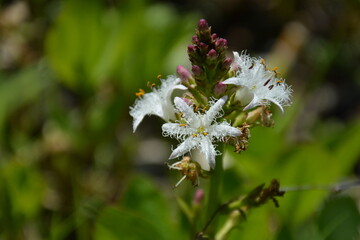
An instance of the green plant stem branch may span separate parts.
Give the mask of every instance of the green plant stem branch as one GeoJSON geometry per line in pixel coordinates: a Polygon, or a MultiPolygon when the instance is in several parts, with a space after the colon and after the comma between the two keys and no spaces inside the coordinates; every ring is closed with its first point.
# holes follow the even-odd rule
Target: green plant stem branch
{"type": "MultiPolygon", "coordinates": [[[[211,224],[207,228],[207,232],[211,240],[214,236],[217,228],[217,221],[213,218],[216,216],[213,216],[216,211],[220,205],[221,201],[220,197],[221,195],[223,178],[223,160],[222,155],[218,155],[216,158],[216,163],[211,178],[210,176],[210,181],[209,192],[207,200],[207,204],[206,219],[208,220],[212,220],[211,224]]],[[[218,149],[221,152],[223,152],[223,144],[219,144],[218,149]]]]}

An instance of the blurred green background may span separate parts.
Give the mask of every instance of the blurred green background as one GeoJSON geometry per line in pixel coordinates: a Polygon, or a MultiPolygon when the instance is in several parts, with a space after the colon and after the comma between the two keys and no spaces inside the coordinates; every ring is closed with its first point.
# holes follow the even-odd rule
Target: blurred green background
{"type": "MultiPolygon", "coordinates": [[[[223,201],[245,193],[260,184],[276,177],[284,187],[327,185],[357,179],[360,174],[360,64],[360,1],[356,0],[248,0],[152,1],[148,0],[66,1],[53,0],[11,1],[1,0],[0,5],[0,239],[187,239],[189,226],[176,201],[179,196],[190,202],[195,191],[189,182],[182,183],[177,190],[171,189],[181,176],[176,172],[169,172],[164,164],[169,155],[172,142],[161,137],[161,121],[155,117],[147,118],[134,135],[128,110],[135,100],[135,92],[140,88],[146,88],[147,81],[158,83],[157,75],[173,74],[177,65],[189,66],[186,50],[199,18],[206,18],[216,34],[228,40],[230,52],[246,50],[253,56],[263,56],[271,67],[277,66],[294,90],[293,105],[285,109],[285,116],[274,108],[275,128],[257,128],[252,130],[249,149],[239,155],[230,150],[225,153],[228,168],[225,173],[223,201]]],[[[319,190],[290,191],[280,200],[279,210],[270,204],[252,211],[245,222],[233,232],[230,239],[275,239],[282,240],[359,239],[360,217],[359,213],[360,193],[358,187],[339,192],[319,190]]],[[[201,180],[200,187],[206,186],[208,180],[201,180]]]]}

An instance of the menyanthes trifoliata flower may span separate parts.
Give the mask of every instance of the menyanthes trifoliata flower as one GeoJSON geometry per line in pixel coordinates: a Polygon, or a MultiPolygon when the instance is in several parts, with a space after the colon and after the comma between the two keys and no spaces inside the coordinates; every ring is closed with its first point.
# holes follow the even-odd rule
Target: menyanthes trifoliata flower
{"type": "Polygon", "coordinates": [[[166,123],[162,125],[163,136],[175,138],[182,142],[173,151],[169,159],[176,158],[183,155],[193,149],[199,149],[201,153],[205,155],[205,158],[211,168],[215,168],[215,156],[219,154],[215,149],[213,142],[216,141],[224,141],[226,137],[236,137],[241,135],[241,131],[237,128],[233,127],[227,122],[225,121],[218,123],[214,120],[222,116],[222,107],[225,103],[227,99],[227,95],[214,102],[208,111],[203,114],[194,112],[193,108],[186,103],[183,99],[176,97],[174,101],[176,108],[180,114],[181,118],[180,121],[173,123],[166,123]]]}
{"type": "Polygon", "coordinates": [[[144,91],[141,91],[138,95],[141,99],[137,99],[133,107],[130,107],[130,114],[133,118],[133,131],[135,132],[136,129],[146,115],[156,115],[167,121],[171,119],[174,120],[175,118],[175,113],[171,98],[172,92],[176,89],[186,90],[187,88],[180,84],[181,80],[173,76],[169,76],[166,80],[161,79],[161,86],[158,88],[153,88],[152,92],[144,94],[144,91]]]}
{"type": "Polygon", "coordinates": [[[231,84],[243,87],[236,94],[236,98],[245,105],[244,111],[262,105],[269,105],[271,101],[278,106],[283,113],[283,106],[290,105],[291,101],[290,98],[292,90],[284,81],[284,79],[278,78],[278,74],[275,69],[270,71],[265,65],[263,59],[257,58],[253,58],[245,54],[240,55],[236,52],[234,52],[234,60],[232,68],[236,69],[236,76],[223,81],[224,84],[231,84]]]}

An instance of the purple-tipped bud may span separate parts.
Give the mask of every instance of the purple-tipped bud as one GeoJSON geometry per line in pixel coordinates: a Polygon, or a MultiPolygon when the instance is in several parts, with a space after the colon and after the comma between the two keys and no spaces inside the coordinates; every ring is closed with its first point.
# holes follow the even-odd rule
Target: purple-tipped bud
{"type": "Polygon", "coordinates": [[[232,63],[232,59],[230,58],[226,58],[224,62],[224,67],[226,68],[230,67],[232,63]]]}
{"type": "Polygon", "coordinates": [[[199,47],[201,51],[206,51],[208,49],[208,45],[202,42],[200,42],[199,47]]]}
{"type": "Polygon", "coordinates": [[[209,27],[208,23],[207,22],[205,19],[200,19],[198,23],[198,29],[200,32],[203,31],[207,30],[209,27]]]}
{"type": "Polygon", "coordinates": [[[216,96],[223,95],[221,94],[225,93],[227,86],[227,85],[222,82],[218,82],[215,86],[214,89],[214,93],[216,96]]]}
{"type": "Polygon", "coordinates": [[[218,37],[216,33],[213,33],[211,36],[212,40],[215,40],[213,41],[217,40],[218,37]]]}
{"type": "Polygon", "coordinates": [[[204,198],[205,194],[204,190],[200,189],[197,189],[194,195],[193,202],[194,205],[200,205],[202,202],[204,198]]]}
{"type": "Polygon", "coordinates": [[[218,57],[218,53],[213,49],[212,49],[207,53],[207,57],[211,60],[213,60],[217,58],[218,57]]]}
{"type": "Polygon", "coordinates": [[[197,65],[193,65],[192,67],[192,71],[195,76],[200,76],[203,72],[203,70],[197,65]]]}
{"type": "Polygon", "coordinates": [[[219,48],[223,47],[226,47],[227,45],[227,40],[223,38],[219,38],[215,43],[216,48],[217,47],[221,47],[219,48]]]}
{"type": "Polygon", "coordinates": [[[198,38],[195,34],[192,38],[192,42],[193,44],[197,44],[198,42],[198,38]]]}
{"type": "Polygon", "coordinates": [[[189,45],[188,48],[188,53],[195,53],[196,51],[196,49],[194,45],[189,45]]]}
{"type": "Polygon", "coordinates": [[[184,102],[190,106],[193,104],[190,99],[183,97],[185,98],[181,98],[184,102]]]}
{"type": "Polygon", "coordinates": [[[179,65],[176,70],[179,77],[184,84],[188,83],[191,78],[192,80],[192,76],[190,72],[184,67],[180,65],[179,65]]]}

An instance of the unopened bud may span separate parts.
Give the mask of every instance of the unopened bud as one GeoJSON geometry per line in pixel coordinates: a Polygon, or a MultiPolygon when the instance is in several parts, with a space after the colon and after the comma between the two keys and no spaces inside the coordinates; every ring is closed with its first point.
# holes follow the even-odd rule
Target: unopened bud
{"type": "Polygon", "coordinates": [[[212,40],[215,40],[213,41],[217,40],[218,37],[216,33],[213,33],[211,36],[212,40]]]}
{"type": "Polygon", "coordinates": [[[206,20],[204,19],[200,19],[198,23],[198,29],[200,32],[203,31],[208,30],[209,26],[206,20]]]}
{"type": "Polygon", "coordinates": [[[186,83],[185,84],[189,82],[192,78],[192,76],[190,72],[184,67],[180,65],[179,65],[176,70],[178,75],[182,82],[182,83],[186,83]]]}
{"type": "Polygon", "coordinates": [[[202,42],[200,42],[199,47],[201,51],[206,52],[208,48],[208,45],[202,42]]]}
{"type": "Polygon", "coordinates": [[[219,48],[223,48],[227,46],[227,40],[223,38],[219,38],[215,43],[215,46],[219,48]]]}
{"type": "Polygon", "coordinates": [[[196,51],[196,49],[194,45],[189,45],[188,48],[188,53],[190,54],[191,53],[195,53],[196,51]]]}
{"type": "Polygon", "coordinates": [[[219,82],[215,85],[214,90],[214,92],[215,96],[219,96],[223,94],[224,93],[225,93],[227,86],[227,85],[221,82],[219,82]]]}
{"type": "Polygon", "coordinates": [[[197,65],[193,65],[192,67],[192,71],[195,76],[201,76],[199,75],[203,74],[203,70],[197,65]]]}
{"type": "Polygon", "coordinates": [[[208,59],[213,60],[214,60],[218,57],[218,53],[213,49],[211,49],[207,54],[208,59]]]}
{"type": "Polygon", "coordinates": [[[196,35],[192,37],[192,42],[193,44],[197,44],[198,42],[198,37],[196,35]]]}
{"type": "Polygon", "coordinates": [[[230,58],[226,58],[224,62],[224,66],[225,68],[229,68],[230,67],[232,63],[232,59],[230,58]]]}
{"type": "Polygon", "coordinates": [[[193,105],[193,104],[190,99],[183,97],[185,98],[181,98],[184,102],[190,106],[193,105]]]}
{"type": "Polygon", "coordinates": [[[204,190],[200,189],[197,189],[194,195],[193,202],[194,205],[200,205],[202,202],[204,198],[205,194],[204,190]]]}

